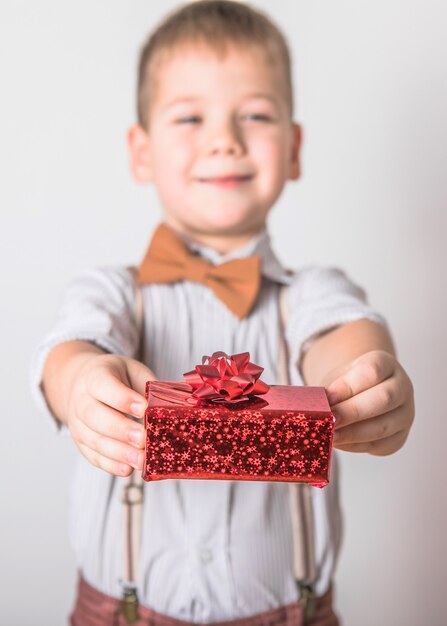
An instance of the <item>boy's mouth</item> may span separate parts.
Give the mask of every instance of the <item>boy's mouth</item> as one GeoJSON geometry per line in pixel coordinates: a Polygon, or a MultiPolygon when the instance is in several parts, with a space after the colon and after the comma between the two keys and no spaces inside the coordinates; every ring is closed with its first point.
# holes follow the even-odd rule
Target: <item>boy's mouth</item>
{"type": "Polygon", "coordinates": [[[199,182],[208,184],[223,188],[234,188],[252,179],[254,175],[226,175],[222,176],[219,176],[203,178],[198,178],[199,182]]]}

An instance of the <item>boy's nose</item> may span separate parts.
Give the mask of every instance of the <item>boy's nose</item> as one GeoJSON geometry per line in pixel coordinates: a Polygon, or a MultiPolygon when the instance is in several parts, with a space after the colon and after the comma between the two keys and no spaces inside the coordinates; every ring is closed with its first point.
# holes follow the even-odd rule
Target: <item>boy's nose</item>
{"type": "Polygon", "coordinates": [[[235,124],[229,122],[214,129],[209,139],[207,150],[209,155],[222,155],[239,156],[243,154],[245,149],[244,147],[243,140],[235,124]]]}

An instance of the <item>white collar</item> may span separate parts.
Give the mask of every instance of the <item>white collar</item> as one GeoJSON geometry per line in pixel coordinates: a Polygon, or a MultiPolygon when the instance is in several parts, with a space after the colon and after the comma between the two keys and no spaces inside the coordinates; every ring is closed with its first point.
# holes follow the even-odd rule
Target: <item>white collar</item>
{"type": "Polygon", "coordinates": [[[285,268],[280,262],[274,253],[270,241],[270,237],[266,229],[264,228],[248,242],[242,247],[225,254],[220,253],[211,247],[202,245],[184,235],[181,236],[190,249],[208,260],[215,265],[217,265],[233,259],[251,256],[260,256],[262,264],[262,275],[273,281],[283,284],[290,284],[293,277],[293,272],[285,268]]]}

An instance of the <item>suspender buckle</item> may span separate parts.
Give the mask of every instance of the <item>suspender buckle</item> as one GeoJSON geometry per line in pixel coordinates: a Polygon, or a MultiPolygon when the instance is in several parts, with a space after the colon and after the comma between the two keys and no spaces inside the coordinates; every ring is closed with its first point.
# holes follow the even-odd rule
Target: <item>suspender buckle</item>
{"type": "Polygon", "coordinates": [[[138,619],[138,600],[136,587],[132,586],[125,586],[123,590],[123,595],[121,605],[123,615],[127,623],[131,624],[136,622],[138,619]]]}
{"type": "Polygon", "coordinates": [[[129,482],[125,485],[123,495],[123,503],[130,506],[134,505],[138,505],[143,503],[143,484],[137,484],[134,482],[129,482]]]}
{"type": "Polygon", "coordinates": [[[300,591],[300,597],[299,602],[302,608],[303,625],[307,625],[314,615],[316,606],[315,603],[315,595],[311,585],[304,583],[298,583],[300,591]]]}

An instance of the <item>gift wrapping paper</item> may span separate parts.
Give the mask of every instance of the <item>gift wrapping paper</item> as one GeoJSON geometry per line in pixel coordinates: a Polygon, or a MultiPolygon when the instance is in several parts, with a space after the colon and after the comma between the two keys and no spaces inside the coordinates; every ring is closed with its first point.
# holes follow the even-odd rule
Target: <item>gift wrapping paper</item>
{"type": "Polygon", "coordinates": [[[323,488],[329,481],[330,462],[335,418],[332,413],[323,387],[271,385],[262,396],[245,397],[232,402],[203,400],[191,405],[191,387],[188,383],[171,381],[149,381],[146,385],[147,408],[145,412],[146,439],[143,478],[147,481],[175,478],[207,479],[258,480],[308,483],[323,488]]]}

